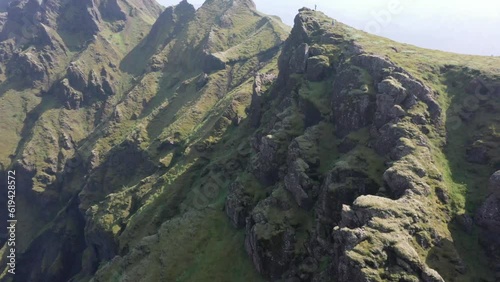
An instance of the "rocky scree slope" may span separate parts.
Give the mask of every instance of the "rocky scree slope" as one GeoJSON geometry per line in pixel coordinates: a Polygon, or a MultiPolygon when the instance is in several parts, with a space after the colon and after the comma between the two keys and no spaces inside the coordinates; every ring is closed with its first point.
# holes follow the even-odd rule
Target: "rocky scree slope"
{"type": "Polygon", "coordinates": [[[0,136],[2,169],[15,168],[20,173],[19,204],[27,208],[20,211],[20,263],[31,270],[9,279],[16,281],[262,281],[494,281],[498,278],[497,235],[498,186],[495,171],[499,169],[498,138],[499,58],[464,56],[421,49],[362,33],[309,9],[302,9],[287,40],[289,30],[278,19],[258,13],[252,1],[207,1],[198,11],[185,1],[160,13],[160,7],[146,1],[122,1],[34,1],[12,1],[3,15],[1,55],[1,113],[7,135],[0,136]],[[16,22],[15,14],[35,16],[34,36],[26,37],[26,22],[16,22]],[[58,25],[76,10],[80,24],[58,25]]]}

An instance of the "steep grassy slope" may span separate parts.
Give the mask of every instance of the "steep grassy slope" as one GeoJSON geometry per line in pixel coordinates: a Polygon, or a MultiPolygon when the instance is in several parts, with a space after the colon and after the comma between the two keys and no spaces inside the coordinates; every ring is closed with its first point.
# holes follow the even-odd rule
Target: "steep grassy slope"
{"type": "MultiPolygon", "coordinates": [[[[17,245],[18,254],[29,252],[30,246],[47,247],[54,241],[54,247],[42,266],[42,259],[33,255],[37,251],[31,251],[33,260],[24,262],[28,269],[32,266],[33,273],[26,271],[18,277],[19,281],[28,281],[27,275],[35,275],[40,271],[51,274],[42,279],[60,280],[74,273],[73,266],[79,264],[78,260],[70,259],[72,250],[81,248],[58,244],[60,238],[74,236],[76,242],[83,240],[79,227],[81,215],[70,211],[67,219],[63,211],[75,203],[68,198],[74,198],[75,188],[61,189],[62,172],[67,169],[65,163],[74,156],[73,143],[85,138],[92,130],[107,97],[94,97],[102,92],[102,80],[108,80],[108,94],[120,93],[130,78],[120,72],[112,62],[124,56],[127,50],[117,48],[115,43],[102,36],[111,30],[131,44],[128,50],[142,38],[140,34],[148,31],[161,9],[154,1],[150,6],[139,6],[143,12],[128,16],[122,11],[141,3],[121,1],[109,9],[104,2],[98,3],[91,1],[45,1],[40,6],[39,1],[11,1],[5,23],[1,32],[0,87],[1,128],[0,169],[14,168],[25,177],[19,178],[17,201],[20,207],[17,216],[20,221],[17,245]],[[78,92],[67,92],[62,78],[67,75],[78,92]],[[78,108],[71,104],[84,97],[80,91],[84,91],[89,107],[78,108]],[[107,18],[106,13],[117,13],[125,16],[118,19],[107,18]],[[94,77],[93,87],[84,85],[92,73],[94,77]],[[57,235],[48,235],[50,228],[57,235]],[[80,98],[64,96],[74,94],[80,98]],[[102,71],[108,72],[105,79],[102,71]],[[74,221],[71,225],[64,221],[74,221]],[[68,234],[59,231],[66,229],[68,234]],[[54,231],[55,226],[60,230],[54,231]]],[[[2,219],[7,215],[2,212],[2,219]]]]}
{"type": "MultiPolygon", "coordinates": [[[[259,279],[239,244],[243,234],[231,229],[222,212],[193,212],[194,208],[180,208],[184,198],[192,199],[198,188],[192,185],[197,175],[189,169],[202,166],[206,160],[200,152],[209,149],[232,124],[237,124],[246,116],[245,108],[249,104],[254,71],[276,69],[277,53],[289,30],[280,21],[257,12],[252,1],[210,1],[197,11],[185,1],[164,11],[149,32],[150,24],[157,15],[158,7],[142,1],[89,1],[82,4],[48,1],[41,6],[28,1],[15,6],[21,14],[41,12],[47,15],[45,25],[53,25],[51,32],[60,45],[60,53],[48,48],[51,60],[61,66],[48,72],[43,71],[45,62],[39,60],[35,51],[46,42],[22,42],[23,28],[11,23],[11,31],[20,30],[20,44],[25,44],[28,64],[25,75],[37,76],[32,86],[27,86],[22,74],[8,71],[10,62],[23,55],[16,49],[0,66],[4,70],[2,99],[3,115],[7,121],[2,150],[2,168],[13,167],[20,175],[18,204],[28,207],[18,213],[21,234],[18,238],[20,262],[31,270],[14,277],[14,281],[62,281],[74,276],[77,281],[87,281],[105,262],[137,245],[144,236],[156,233],[164,221],[189,214],[193,223],[184,222],[185,230],[214,230],[190,239],[192,251],[175,249],[164,259],[181,261],[180,266],[168,271],[168,277],[203,277],[208,266],[218,264],[217,255],[226,257],[228,261],[237,262],[230,271],[220,263],[217,275],[252,280],[259,279]],[[93,14],[79,16],[82,31],[65,32],[78,27],[63,22],[86,8],[93,9],[93,14]],[[193,256],[208,241],[218,242],[216,247],[207,245],[207,257],[193,256]],[[219,55],[239,52],[244,45],[246,52],[237,57],[219,55]],[[29,74],[39,64],[39,73],[29,74]],[[94,36],[91,41],[83,41],[87,36],[94,36]],[[207,226],[208,222],[219,222],[214,226],[207,226]],[[254,46],[247,42],[260,42],[254,46]]],[[[182,232],[165,237],[165,244],[179,245],[187,233],[182,232]]],[[[9,11],[9,17],[14,21],[13,11],[9,11]]]]}

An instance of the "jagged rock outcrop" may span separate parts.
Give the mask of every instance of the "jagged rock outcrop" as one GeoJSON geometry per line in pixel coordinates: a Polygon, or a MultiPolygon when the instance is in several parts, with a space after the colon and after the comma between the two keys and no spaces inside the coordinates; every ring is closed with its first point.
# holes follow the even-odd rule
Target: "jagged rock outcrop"
{"type": "Polygon", "coordinates": [[[54,87],[56,87],[55,91],[57,94],[65,103],[66,108],[71,109],[79,109],[84,99],[83,94],[80,92],[71,87],[68,79],[63,79],[59,84],[54,87]]]}
{"type": "Polygon", "coordinates": [[[366,281],[377,280],[396,281],[400,279],[418,279],[418,281],[446,281],[434,270],[429,268],[420,258],[416,250],[412,245],[410,236],[401,234],[407,234],[407,228],[413,228],[412,233],[420,232],[417,222],[419,217],[426,216],[420,203],[410,198],[403,199],[399,202],[384,198],[373,196],[360,196],[351,207],[344,206],[342,213],[342,219],[338,227],[334,229],[335,246],[336,252],[335,259],[336,271],[339,281],[366,281]],[[386,267],[382,274],[376,273],[373,268],[386,267]],[[368,226],[371,228],[365,228],[361,226],[368,226]],[[378,263],[385,262],[383,266],[378,263]]]}
{"type": "Polygon", "coordinates": [[[122,9],[118,3],[118,0],[108,0],[106,1],[101,1],[101,3],[99,3],[99,10],[101,10],[101,15],[104,20],[115,21],[122,21],[126,20],[127,14],[122,9]]]}
{"type": "Polygon", "coordinates": [[[280,162],[278,160],[283,158],[284,156],[277,151],[280,145],[278,141],[271,135],[267,135],[262,137],[261,138],[258,151],[259,152],[258,156],[254,159],[253,164],[254,169],[255,167],[255,175],[259,180],[267,185],[271,185],[275,183],[279,178],[279,166],[280,162]]]}
{"type": "Polygon", "coordinates": [[[80,90],[81,91],[87,88],[88,84],[88,79],[85,75],[83,71],[75,62],[72,62],[68,68],[67,69],[67,78],[69,83],[75,88],[80,90]]]}
{"type": "Polygon", "coordinates": [[[168,7],[162,12],[160,16],[152,27],[151,31],[146,38],[147,43],[143,45],[145,48],[165,45],[168,41],[173,39],[172,36],[180,31],[195,15],[196,9],[186,1],[181,1],[178,5],[174,6],[168,7]]]}
{"type": "Polygon", "coordinates": [[[338,75],[335,80],[332,87],[333,97],[332,96],[333,120],[337,127],[337,135],[344,136],[351,132],[366,126],[372,123],[375,110],[375,97],[368,92],[371,81],[364,81],[363,70],[348,65],[343,66],[338,69],[338,75]]]}
{"type": "Polygon", "coordinates": [[[331,234],[331,230],[328,230],[328,228],[332,229],[341,220],[341,213],[343,205],[350,204],[358,197],[362,195],[376,194],[380,188],[374,180],[370,179],[364,172],[351,168],[336,167],[331,171],[328,174],[322,184],[321,191],[318,202],[319,206],[317,210],[318,214],[318,217],[326,227],[328,234],[331,234]]]}
{"type": "Polygon", "coordinates": [[[231,184],[229,188],[229,194],[227,197],[225,204],[225,211],[227,215],[230,219],[232,224],[237,228],[243,228],[246,224],[246,220],[249,215],[255,204],[252,196],[245,192],[245,189],[240,182],[236,182],[231,184]]]}
{"type": "Polygon", "coordinates": [[[293,73],[301,74],[304,73],[306,69],[309,56],[309,46],[307,43],[303,43],[297,47],[294,52],[291,58],[289,63],[290,69],[293,73]]]}
{"type": "Polygon", "coordinates": [[[113,85],[111,81],[112,79],[103,67],[101,73],[99,77],[94,70],[90,71],[88,79],[88,96],[101,98],[111,96],[115,93],[113,85]]]}
{"type": "Polygon", "coordinates": [[[318,146],[318,128],[311,128],[306,131],[305,134],[294,139],[289,145],[287,158],[288,172],[283,178],[285,189],[291,193],[299,206],[305,209],[311,209],[314,201],[313,199],[317,197],[319,184],[314,180],[309,177],[309,174],[320,165],[318,146]]]}
{"type": "Polygon", "coordinates": [[[245,247],[252,260],[253,263],[258,272],[264,276],[273,279],[278,279],[289,269],[294,256],[294,246],[296,243],[296,230],[287,221],[281,222],[273,218],[268,217],[268,211],[274,209],[285,213],[294,211],[291,205],[288,198],[277,190],[277,195],[268,198],[260,202],[247,220],[246,229],[245,247]]]}
{"type": "Polygon", "coordinates": [[[78,109],[83,106],[90,106],[92,102],[105,100],[109,97],[115,95],[115,87],[112,81],[112,76],[103,68],[99,77],[94,70],[90,71],[87,77],[86,77],[81,69],[73,62],[67,69],[67,78],[63,79],[54,86],[53,92],[64,104],[67,109],[78,109]]]}
{"type": "Polygon", "coordinates": [[[39,83],[47,82],[48,76],[46,69],[46,65],[44,65],[38,56],[30,52],[15,54],[7,66],[7,74],[10,76],[21,77],[33,82],[31,86],[35,86],[39,83]]]}
{"type": "Polygon", "coordinates": [[[309,57],[307,60],[306,75],[307,79],[311,80],[312,81],[320,81],[324,79],[330,67],[330,62],[329,58],[323,55],[319,55],[317,56],[309,57]]]}
{"type": "Polygon", "coordinates": [[[497,235],[500,231],[500,171],[496,171],[491,177],[489,181],[489,187],[490,195],[482,205],[477,212],[475,219],[478,225],[482,228],[480,237],[480,241],[486,250],[491,259],[491,263],[496,273],[496,277],[498,278],[500,274],[500,256],[499,258],[500,241],[497,235]]]}
{"type": "MultiPolygon", "coordinates": [[[[426,126],[432,124],[434,137],[444,132],[443,111],[437,100],[436,93],[422,81],[388,58],[367,53],[359,46],[343,46],[341,34],[328,34],[333,27],[325,27],[327,20],[317,20],[315,12],[304,8],[295,21],[295,25],[279,60],[280,74],[276,82],[276,88],[269,95],[275,99],[270,106],[252,105],[249,113],[271,111],[276,118],[259,114],[260,119],[251,123],[261,127],[254,137],[253,147],[256,152],[250,169],[263,186],[272,186],[273,194],[257,204],[247,219],[246,230],[246,248],[257,270],[270,280],[285,279],[292,281],[323,281],[327,277],[340,281],[445,281],[445,279],[421,253],[441,248],[448,239],[438,226],[447,222],[438,218],[447,217],[446,213],[436,213],[430,198],[435,192],[441,203],[450,204],[451,200],[441,173],[435,165],[433,141],[426,126]],[[308,107],[301,106],[298,110],[296,127],[282,127],[281,121],[287,117],[288,110],[295,111],[294,105],[309,101],[308,93],[320,94],[309,82],[324,83],[330,107],[330,115],[318,116],[316,122],[308,122],[311,111],[300,112],[308,107]],[[317,131],[318,122],[335,125],[334,137],[339,138],[337,147],[341,153],[333,164],[324,163],[326,154],[337,154],[324,149],[325,136],[317,131]],[[307,211],[313,209],[315,224],[305,223],[306,235],[298,235],[304,230],[289,222],[290,212],[307,211]],[[338,44],[342,51],[337,57],[327,56],[334,48],[327,44],[338,44]],[[317,265],[327,257],[331,261],[319,271],[317,265]],[[321,39],[309,35],[319,30],[323,32],[321,39]],[[291,252],[297,253],[293,259],[287,255],[291,252]],[[382,166],[374,174],[377,163],[382,166]],[[261,126],[266,118],[267,126],[261,126]],[[283,147],[288,153],[285,159],[283,147]]],[[[454,269],[462,274],[468,273],[459,255],[453,259],[461,263],[454,269]]],[[[319,107],[326,103],[312,100],[311,107],[319,107]]],[[[259,89],[258,76],[254,88],[259,89]]]]}
{"type": "Polygon", "coordinates": [[[251,110],[250,114],[251,122],[254,127],[258,127],[261,118],[262,112],[262,105],[263,101],[261,96],[267,89],[276,79],[276,75],[272,73],[263,74],[257,73],[254,78],[254,82],[252,87],[252,91],[251,104],[249,108],[251,110]]]}

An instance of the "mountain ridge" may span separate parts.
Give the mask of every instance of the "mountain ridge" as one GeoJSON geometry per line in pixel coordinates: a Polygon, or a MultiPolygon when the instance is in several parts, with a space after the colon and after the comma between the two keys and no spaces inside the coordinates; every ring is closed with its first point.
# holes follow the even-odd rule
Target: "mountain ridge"
{"type": "MultiPolygon", "coordinates": [[[[1,32],[11,35],[0,43],[0,71],[0,100],[4,134],[0,148],[1,170],[14,168],[19,174],[19,218],[19,264],[30,270],[15,276],[0,276],[11,281],[110,281],[132,279],[142,281],[449,281],[494,280],[499,262],[496,253],[500,244],[490,233],[499,225],[493,214],[498,208],[496,191],[500,157],[496,144],[500,90],[499,58],[465,56],[428,50],[363,33],[306,7],[300,10],[291,31],[277,19],[257,12],[253,1],[208,0],[197,10],[185,0],[160,12],[158,4],[144,12],[133,10],[149,1],[84,1],[90,10],[90,42],[76,38],[70,45],[62,30],[48,27],[52,18],[66,13],[48,13],[46,23],[37,23],[34,36],[22,41],[22,27],[12,27],[12,14],[1,32]],[[25,66],[22,73],[13,73],[14,66],[25,66]],[[22,77],[36,82],[31,84],[17,80],[22,77]]],[[[15,1],[14,14],[31,12],[20,7],[27,3],[38,9],[31,1],[15,1]]]]}

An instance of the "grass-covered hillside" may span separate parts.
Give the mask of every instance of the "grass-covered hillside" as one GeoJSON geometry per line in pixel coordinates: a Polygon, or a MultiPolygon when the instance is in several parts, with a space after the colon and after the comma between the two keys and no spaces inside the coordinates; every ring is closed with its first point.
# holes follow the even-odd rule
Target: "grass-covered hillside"
{"type": "MultiPolygon", "coordinates": [[[[65,281],[72,277],[77,281],[87,281],[114,256],[127,253],[144,237],[156,233],[163,222],[186,215],[197,210],[190,207],[180,208],[184,199],[192,196],[197,173],[190,172],[207,160],[202,151],[208,151],[230,127],[239,124],[246,116],[245,108],[250,104],[254,72],[276,71],[277,54],[290,29],[279,20],[257,12],[252,2],[238,1],[210,1],[197,11],[185,1],[163,10],[153,1],[69,1],[45,1],[42,5],[29,1],[14,1],[10,4],[1,36],[2,59],[0,65],[2,131],[0,156],[2,173],[8,169],[16,169],[20,177],[18,181],[19,228],[18,243],[19,264],[29,269],[12,278],[2,269],[2,279],[17,281],[65,281]],[[19,15],[30,20],[24,27],[19,15]],[[31,21],[37,12],[42,18],[31,21]],[[26,28],[33,32],[27,39],[26,28]]],[[[172,265],[169,277],[180,277],[190,272],[201,277],[210,263],[217,264],[216,257],[227,257],[228,262],[237,262],[230,272],[223,263],[219,265],[221,276],[257,279],[257,275],[240,245],[242,235],[231,228],[223,213],[207,213],[200,210],[180,232],[167,238],[173,248],[180,248],[180,240],[189,240],[191,251],[178,249],[169,253],[169,260],[179,260],[179,266],[172,265]],[[206,252],[219,252],[200,263],[195,255],[207,240],[220,241],[219,246],[206,252]],[[197,238],[187,239],[186,234],[199,228],[208,230],[197,238]]]]}
{"type": "Polygon", "coordinates": [[[361,32],[310,9],[301,9],[291,30],[277,18],[260,13],[251,0],[208,0],[197,10],[186,1],[164,9],[151,0],[49,0],[44,2],[21,0],[0,8],[0,181],[8,168],[17,170],[18,264],[23,271],[12,277],[4,267],[7,248],[4,233],[0,233],[0,281],[497,281],[499,276],[497,198],[498,179],[490,176],[500,168],[500,118],[500,58],[469,56],[422,49],[361,32]]]}

